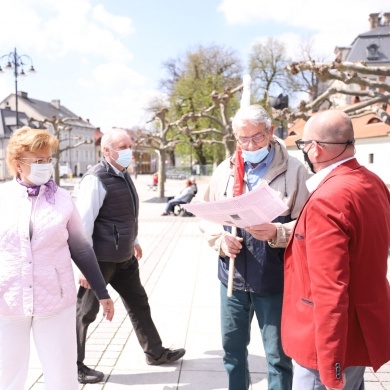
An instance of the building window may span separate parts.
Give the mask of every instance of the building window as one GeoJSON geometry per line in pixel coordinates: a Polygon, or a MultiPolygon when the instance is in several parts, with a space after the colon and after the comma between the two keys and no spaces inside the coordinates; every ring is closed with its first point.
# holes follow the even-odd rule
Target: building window
{"type": "Polygon", "coordinates": [[[367,46],[366,50],[367,56],[367,60],[378,60],[379,58],[379,51],[378,53],[379,46],[374,43],[367,46]]]}
{"type": "Polygon", "coordinates": [[[374,162],[374,155],[375,154],[371,153],[369,155],[369,162],[368,160],[369,164],[373,164],[374,162]]]}

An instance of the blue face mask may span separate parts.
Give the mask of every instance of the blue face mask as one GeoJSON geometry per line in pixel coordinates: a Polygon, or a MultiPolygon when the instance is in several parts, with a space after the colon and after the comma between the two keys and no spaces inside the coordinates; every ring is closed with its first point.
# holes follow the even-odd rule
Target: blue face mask
{"type": "Polygon", "coordinates": [[[130,149],[125,149],[123,150],[117,151],[118,155],[118,156],[117,160],[115,160],[117,164],[125,168],[126,168],[130,165],[132,158],[132,150],[130,149]]]}
{"type": "Polygon", "coordinates": [[[269,153],[268,146],[267,144],[266,146],[258,150],[254,151],[242,150],[242,156],[245,162],[247,161],[253,164],[259,163],[260,162],[266,158],[269,153]]]}

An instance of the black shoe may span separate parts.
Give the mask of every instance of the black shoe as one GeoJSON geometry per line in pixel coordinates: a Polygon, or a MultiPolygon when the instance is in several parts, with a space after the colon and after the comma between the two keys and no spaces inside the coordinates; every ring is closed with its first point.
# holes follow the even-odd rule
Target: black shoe
{"type": "Polygon", "coordinates": [[[90,368],[83,364],[78,364],[78,382],[82,384],[89,384],[96,383],[102,381],[104,377],[104,373],[90,368]]]}
{"type": "Polygon", "coordinates": [[[165,349],[164,353],[158,358],[154,359],[148,356],[146,358],[146,363],[149,365],[159,365],[168,363],[172,363],[178,360],[182,357],[183,357],[186,352],[185,349],[182,348],[174,350],[170,349],[165,349]]]}

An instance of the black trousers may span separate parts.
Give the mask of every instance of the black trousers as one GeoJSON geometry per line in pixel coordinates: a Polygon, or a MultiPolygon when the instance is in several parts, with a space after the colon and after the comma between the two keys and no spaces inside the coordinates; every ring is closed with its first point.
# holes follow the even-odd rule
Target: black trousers
{"type": "MultiPolygon", "coordinates": [[[[103,262],[99,262],[100,269],[107,285],[108,283],[117,291],[121,298],[127,311],[140,345],[145,353],[152,358],[159,358],[165,350],[162,345],[162,342],[151,316],[151,312],[146,292],[140,281],[138,260],[134,257],[128,261],[121,263],[103,262]]],[[[80,287],[78,292],[76,325],[77,333],[77,344],[78,362],[83,362],[85,358],[85,350],[88,327],[96,318],[99,311],[99,302],[91,289],[87,289],[80,287]]]]}

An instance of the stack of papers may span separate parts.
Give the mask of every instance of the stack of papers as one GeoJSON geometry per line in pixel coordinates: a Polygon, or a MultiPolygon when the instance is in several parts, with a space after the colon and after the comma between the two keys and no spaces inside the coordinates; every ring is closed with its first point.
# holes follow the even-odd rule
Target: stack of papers
{"type": "Polygon", "coordinates": [[[218,201],[198,203],[183,204],[181,207],[200,218],[215,223],[223,225],[236,226],[242,228],[270,222],[283,213],[288,210],[287,206],[280,198],[278,192],[269,187],[267,183],[263,182],[254,190],[239,196],[218,201]]]}

